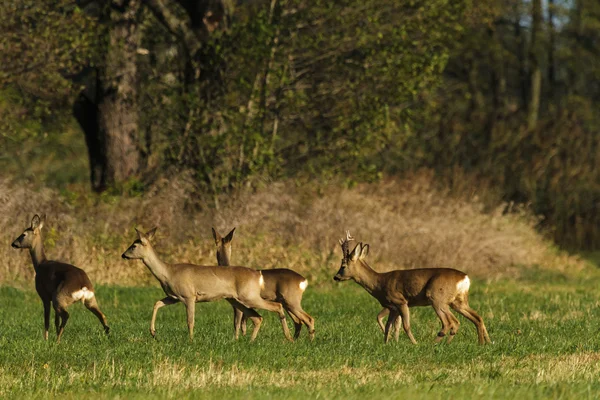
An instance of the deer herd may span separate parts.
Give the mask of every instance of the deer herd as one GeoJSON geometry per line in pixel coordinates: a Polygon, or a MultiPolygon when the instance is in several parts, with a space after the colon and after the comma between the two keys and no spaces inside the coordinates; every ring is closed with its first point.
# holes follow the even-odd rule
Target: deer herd
{"type": "MultiPolygon", "coordinates": [[[[246,333],[246,325],[248,318],[253,325],[250,341],[255,341],[263,319],[256,309],[271,311],[278,315],[286,339],[292,341],[298,338],[303,325],[307,328],[310,339],[315,339],[315,321],[302,307],[302,297],[308,285],[308,280],[293,270],[283,268],[260,270],[230,265],[234,229],[223,238],[213,227],[212,232],[216,246],[217,266],[203,266],[186,263],[170,264],[161,260],[151,244],[156,232],[154,228],[146,233],[136,229],[137,237],[122,255],[123,259],[140,259],[160,284],[166,296],[154,304],[150,325],[150,334],[156,336],[155,322],[159,308],[181,302],[186,307],[189,338],[193,339],[196,303],[224,299],[232,305],[234,317],[233,322],[235,340],[246,333]],[[286,320],[286,312],[293,321],[295,330],[292,338],[286,320]]],[[[383,308],[377,316],[377,321],[384,334],[384,342],[388,343],[390,334],[395,332],[395,340],[399,339],[400,325],[412,343],[417,343],[411,331],[409,308],[416,306],[432,306],[442,325],[435,340],[451,342],[458,331],[459,321],[451,311],[451,308],[476,325],[479,344],[491,343],[482,317],[468,305],[470,279],[464,272],[447,268],[430,268],[401,270],[379,273],[370,267],[366,260],[369,250],[369,244],[357,243],[350,252],[350,242],[354,240],[347,230],[346,237],[340,240],[342,259],[339,270],[334,277],[335,281],[354,280],[379,302],[383,308]],[[387,324],[382,322],[387,315],[387,324]]],[[[69,317],[67,307],[79,301],[97,317],[107,335],[110,330],[105,316],[99,308],[94,287],[85,271],[73,265],[46,259],[41,232],[45,222],[45,214],[34,216],[29,227],[11,244],[16,249],[29,249],[35,273],[35,288],[44,306],[44,339],[48,340],[51,305],[54,309],[57,343],[60,341],[69,317]]]]}

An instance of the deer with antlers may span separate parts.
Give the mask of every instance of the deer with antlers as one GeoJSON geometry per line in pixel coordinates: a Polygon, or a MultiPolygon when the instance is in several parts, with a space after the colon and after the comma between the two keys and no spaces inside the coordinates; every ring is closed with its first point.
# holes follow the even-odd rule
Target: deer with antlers
{"type": "Polygon", "coordinates": [[[401,318],[403,329],[413,344],[417,343],[411,331],[409,307],[431,305],[442,323],[442,327],[434,341],[441,342],[446,336],[448,344],[452,341],[459,329],[459,321],[451,312],[450,307],[473,323],[477,330],[479,344],[491,343],[483,320],[479,314],[468,305],[468,293],[470,286],[470,278],[464,273],[455,269],[439,268],[404,270],[396,270],[384,273],[378,273],[371,268],[365,260],[369,250],[369,244],[358,243],[353,250],[349,252],[349,242],[353,240],[348,230],[345,239],[340,239],[343,256],[340,268],[333,280],[338,281],[353,280],[363,287],[370,294],[377,299],[382,306],[390,311],[389,317],[385,327],[384,336],[385,344],[389,339],[390,329],[399,317],[401,318]]]}

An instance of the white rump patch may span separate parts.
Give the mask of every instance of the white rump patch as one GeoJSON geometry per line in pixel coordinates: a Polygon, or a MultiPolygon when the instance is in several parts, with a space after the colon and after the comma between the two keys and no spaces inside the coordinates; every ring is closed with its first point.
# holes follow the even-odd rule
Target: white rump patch
{"type": "Polygon", "coordinates": [[[259,271],[260,276],[259,279],[259,284],[261,289],[263,289],[265,285],[263,276],[261,272],[259,271]]]}
{"type": "Polygon", "coordinates": [[[72,293],[72,297],[75,301],[82,300],[88,300],[94,297],[94,292],[87,289],[89,288],[85,287],[84,287],[79,290],[72,293]]]}
{"type": "Polygon", "coordinates": [[[299,285],[299,287],[302,291],[306,291],[304,290],[306,289],[308,285],[308,281],[306,280],[302,281],[299,285]]]}
{"type": "Polygon", "coordinates": [[[462,280],[457,283],[457,290],[460,294],[468,292],[468,291],[470,287],[470,280],[468,276],[465,276],[462,280]]]}

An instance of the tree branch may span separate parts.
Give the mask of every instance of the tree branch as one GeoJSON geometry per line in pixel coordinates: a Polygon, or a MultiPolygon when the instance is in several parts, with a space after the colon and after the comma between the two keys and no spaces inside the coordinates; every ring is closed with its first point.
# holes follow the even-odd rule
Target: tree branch
{"type": "Polygon", "coordinates": [[[207,39],[202,32],[199,32],[191,28],[191,20],[189,17],[183,20],[170,11],[169,6],[170,0],[144,0],[143,3],[147,5],[151,12],[153,13],[160,23],[168,29],[170,33],[177,37],[184,42],[186,49],[190,55],[197,53],[202,46],[202,42],[207,39]]]}

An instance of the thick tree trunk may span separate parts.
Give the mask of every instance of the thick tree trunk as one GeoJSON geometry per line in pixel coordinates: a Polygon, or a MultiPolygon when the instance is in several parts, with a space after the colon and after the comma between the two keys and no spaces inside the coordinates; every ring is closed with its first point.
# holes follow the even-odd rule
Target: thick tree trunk
{"type": "Polygon", "coordinates": [[[110,11],[110,20],[109,43],[104,64],[100,71],[100,80],[98,89],[98,126],[100,136],[105,138],[106,165],[106,178],[109,185],[122,182],[139,172],[140,156],[138,134],[137,71],[136,60],[140,37],[137,21],[140,7],[140,0],[114,1],[120,7],[113,7],[110,11]]]}
{"type": "Polygon", "coordinates": [[[85,135],[90,163],[90,177],[93,190],[100,192],[112,185],[121,183],[139,172],[141,159],[138,136],[137,71],[136,59],[140,38],[138,27],[138,18],[141,0],[113,0],[104,18],[108,26],[107,42],[103,62],[95,72],[96,78],[78,98],[73,108],[74,115],[80,124],[85,135]]]}

